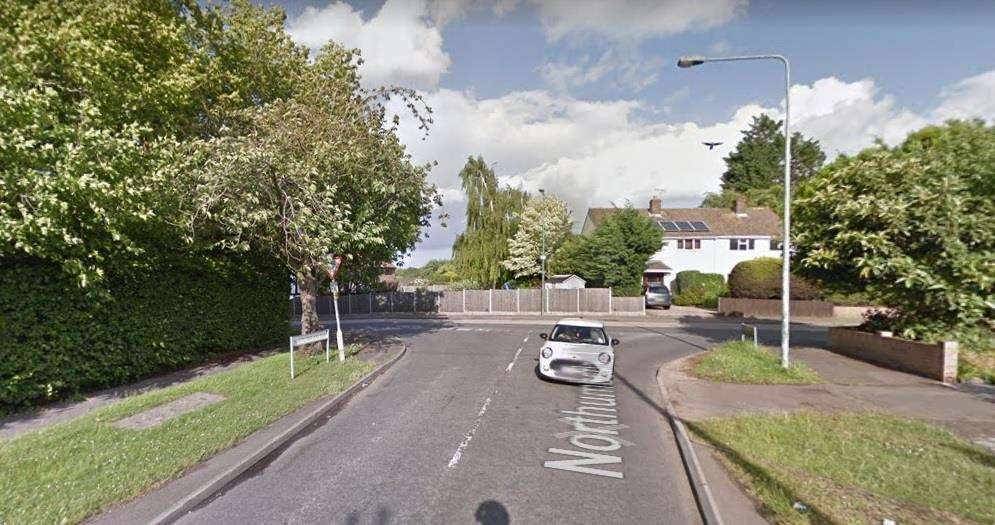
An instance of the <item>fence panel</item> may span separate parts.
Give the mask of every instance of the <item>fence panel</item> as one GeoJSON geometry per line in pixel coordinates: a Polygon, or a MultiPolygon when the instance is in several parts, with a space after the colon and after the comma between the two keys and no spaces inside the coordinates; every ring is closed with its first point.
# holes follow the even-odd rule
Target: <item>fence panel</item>
{"type": "Polygon", "coordinates": [[[374,293],[372,299],[372,313],[387,313],[391,312],[392,302],[390,292],[385,293],[374,293]]]}
{"type": "Polygon", "coordinates": [[[518,299],[520,312],[528,312],[537,313],[540,311],[541,297],[540,289],[520,289],[516,291],[519,295],[518,299]]]}
{"type": "Polygon", "coordinates": [[[497,312],[514,313],[518,311],[517,296],[517,290],[511,290],[497,289],[491,291],[492,295],[492,305],[491,312],[497,312]]]}
{"type": "Polygon", "coordinates": [[[605,313],[609,312],[610,294],[610,289],[599,288],[599,289],[580,289],[581,312],[590,312],[605,313]]]}
{"type": "Polygon", "coordinates": [[[438,311],[441,313],[463,313],[463,290],[459,291],[445,291],[439,292],[439,307],[438,311]]]}
{"type": "Polygon", "coordinates": [[[578,291],[574,289],[546,289],[548,296],[548,311],[553,312],[575,313],[578,312],[578,291]]]}
{"type": "Polygon", "coordinates": [[[466,312],[489,312],[489,290],[465,290],[466,296],[466,312]]]}
{"type": "Polygon", "coordinates": [[[416,311],[426,313],[435,313],[439,311],[439,305],[441,292],[427,291],[422,293],[418,292],[415,292],[415,297],[416,311]]]}
{"type": "Polygon", "coordinates": [[[641,296],[636,297],[613,297],[612,302],[612,312],[621,315],[644,315],[645,299],[641,296]]]}

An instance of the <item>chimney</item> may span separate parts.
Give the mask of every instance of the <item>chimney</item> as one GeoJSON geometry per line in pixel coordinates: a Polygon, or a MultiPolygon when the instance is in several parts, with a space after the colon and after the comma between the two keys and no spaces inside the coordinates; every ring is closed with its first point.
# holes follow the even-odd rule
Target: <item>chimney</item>
{"type": "Polygon", "coordinates": [[[747,208],[747,202],[745,198],[741,197],[736,197],[734,201],[732,209],[736,215],[745,215],[747,208]]]}
{"type": "Polygon", "coordinates": [[[652,215],[660,215],[662,210],[662,201],[659,196],[655,196],[650,200],[649,207],[649,213],[652,215]]]}

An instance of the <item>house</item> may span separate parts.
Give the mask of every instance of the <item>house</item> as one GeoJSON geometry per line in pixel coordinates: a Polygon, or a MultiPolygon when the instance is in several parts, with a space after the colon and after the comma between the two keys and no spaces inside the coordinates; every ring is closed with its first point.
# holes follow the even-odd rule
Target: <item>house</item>
{"type": "MultiPolygon", "coordinates": [[[[763,257],[777,257],[780,252],[780,218],[767,207],[748,207],[744,199],[737,199],[732,208],[663,208],[660,197],[652,197],[648,208],[638,210],[652,219],[655,225],[663,231],[662,247],[647,261],[643,284],[662,283],[669,286],[677,273],[687,270],[696,270],[707,273],[718,273],[727,278],[733,267],[740,262],[763,257]]],[[[583,234],[591,233],[615,208],[590,208],[587,213],[582,230],[583,234]]]]}
{"type": "Polygon", "coordinates": [[[573,274],[560,274],[547,277],[545,283],[546,288],[567,289],[582,289],[586,287],[586,281],[582,278],[573,274]]]}

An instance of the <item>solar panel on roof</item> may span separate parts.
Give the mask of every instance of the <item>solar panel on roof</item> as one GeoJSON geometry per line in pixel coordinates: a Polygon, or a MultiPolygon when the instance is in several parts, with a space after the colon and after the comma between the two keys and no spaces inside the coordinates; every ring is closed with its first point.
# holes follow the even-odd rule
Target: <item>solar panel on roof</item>
{"type": "Polygon", "coordinates": [[[657,222],[661,228],[668,232],[674,232],[679,231],[678,226],[672,221],[657,221],[657,222]]]}
{"type": "Polygon", "coordinates": [[[689,221],[674,221],[674,222],[679,230],[680,231],[694,231],[689,221]]]}
{"type": "Polygon", "coordinates": [[[708,231],[709,229],[708,225],[703,221],[690,221],[691,226],[693,227],[695,231],[708,231]]]}

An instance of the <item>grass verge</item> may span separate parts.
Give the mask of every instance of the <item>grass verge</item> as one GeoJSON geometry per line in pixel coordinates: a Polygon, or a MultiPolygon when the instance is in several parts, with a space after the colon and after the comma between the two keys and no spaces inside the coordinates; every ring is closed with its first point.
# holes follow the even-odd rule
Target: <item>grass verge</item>
{"type": "Polygon", "coordinates": [[[689,425],[698,437],[717,447],[734,473],[762,503],[764,512],[776,523],[881,523],[884,518],[900,523],[995,523],[995,455],[962,440],[942,429],[920,422],[872,413],[826,413],[798,412],[789,414],[755,415],[710,420],[689,425]],[[804,506],[803,510],[795,509],[796,501],[804,506]]]}
{"type": "Polygon", "coordinates": [[[791,364],[788,369],[782,368],[778,357],[773,350],[766,347],[755,347],[752,343],[743,341],[729,341],[715,347],[701,358],[692,368],[692,374],[705,379],[725,382],[755,384],[789,384],[798,385],[813,384],[821,382],[819,375],[804,364],[796,362],[791,364]]]}
{"type": "Polygon", "coordinates": [[[102,408],[75,420],[30,433],[0,444],[0,523],[48,523],[77,522],[117,502],[134,498],[220,451],[235,444],[257,430],[316,399],[342,391],[374,368],[373,364],[354,359],[326,364],[323,356],[303,357],[297,360],[298,377],[290,380],[288,355],[283,353],[246,364],[234,370],[205,377],[176,386],[136,396],[102,408]],[[208,392],[225,396],[225,400],[144,430],[117,429],[109,423],[196,392],[208,392]]]}

